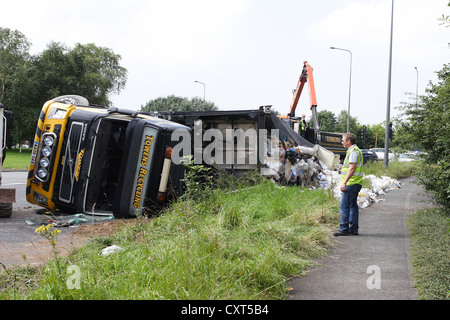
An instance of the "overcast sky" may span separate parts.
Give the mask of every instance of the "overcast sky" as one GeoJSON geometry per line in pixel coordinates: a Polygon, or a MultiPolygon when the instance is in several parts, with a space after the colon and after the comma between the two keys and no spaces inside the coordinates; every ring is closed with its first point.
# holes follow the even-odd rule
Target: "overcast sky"
{"type": "MultiPolygon", "coordinates": [[[[94,43],[98,46],[110,48],[122,57],[121,65],[128,70],[128,79],[125,90],[112,98],[115,106],[136,110],[152,99],[174,95],[190,98],[197,96],[203,98],[203,86],[194,80],[206,83],[206,100],[214,102],[221,110],[255,109],[262,105],[271,105],[282,114],[287,114],[304,60],[313,66],[319,110],[328,110],[337,114],[348,107],[350,54],[344,51],[330,50],[330,45],[352,51],[351,114],[363,124],[381,124],[386,118],[391,6],[391,0],[128,0],[44,0],[36,1],[18,0],[10,1],[2,0],[0,26],[21,31],[32,43],[31,53],[41,53],[52,40],[72,47],[77,43],[94,43]]],[[[395,108],[403,101],[410,101],[405,92],[415,93],[418,67],[419,95],[424,93],[429,81],[437,82],[436,74],[450,59],[450,29],[439,25],[438,17],[450,14],[447,0],[395,0],[393,50],[391,119],[399,113],[395,108]]],[[[304,90],[296,114],[310,116],[308,92],[304,90]]]]}

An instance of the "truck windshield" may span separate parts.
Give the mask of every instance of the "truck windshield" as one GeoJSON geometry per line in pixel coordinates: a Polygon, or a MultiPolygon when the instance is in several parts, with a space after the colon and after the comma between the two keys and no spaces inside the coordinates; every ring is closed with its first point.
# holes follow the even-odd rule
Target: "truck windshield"
{"type": "Polygon", "coordinates": [[[85,211],[111,211],[116,194],[118,181],[121,169],[122,158],[124,154],[126,132],[129,121],[122,119],[118,120],[116,119],[104,118],[99,120],[98,128],[96,138],[92,146],[92,152],[91,165],[89,166],[86,193],[85,211]]]}

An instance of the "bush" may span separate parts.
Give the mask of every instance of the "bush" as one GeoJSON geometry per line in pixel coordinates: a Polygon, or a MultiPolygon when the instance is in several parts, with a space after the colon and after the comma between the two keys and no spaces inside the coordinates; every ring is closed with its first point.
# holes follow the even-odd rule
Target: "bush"
{"type": "Polygon", "coordinates": [[[409,143],[413,144],[423,151],[428,152],[424,158],[425,163],[421,163],[418,173],[419,181],[424,185],[426,189],[434,193],[436,201],[443,206],[446,211],[450,210],[450,142],[450,64],[446,64],[441,71],[437,72],[439,81],[439,84],[431,84],[427,90],[427,95],[420,97],[420,103],[413,103],[405,106],[406,111],[405,114],[409,120],[403,124],[408,127],[409,143]]]}
{"type": "Polygon", "coordinates": [[[423,164],[417,172],[417,176],[421,184],[423,184],[426,190],[433,192],[435,200],[439,204],[443,206],[444,210],[450,211],[450,165],[444,161],[438,161],[438,164],[429,163],[431,164],[423,164]]]}

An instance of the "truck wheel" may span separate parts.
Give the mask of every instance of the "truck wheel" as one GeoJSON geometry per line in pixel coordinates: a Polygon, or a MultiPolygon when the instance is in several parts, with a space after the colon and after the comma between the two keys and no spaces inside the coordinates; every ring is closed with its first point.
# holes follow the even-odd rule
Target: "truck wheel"
{"type": "Polygon", "coordinates": [[[58,102],[69,104],[72,104],[82,106],[89,106],[89,101],[85,98],[81,96],[77,95],[64,95],[52,99],[53,101],[58,102]]]}
{"type": "Polygon", "coordinates": [[[6,218],[11,216],[12,214],[12,203],[0,203],[0,218],[3,217],[5,217],[6,218]]]}

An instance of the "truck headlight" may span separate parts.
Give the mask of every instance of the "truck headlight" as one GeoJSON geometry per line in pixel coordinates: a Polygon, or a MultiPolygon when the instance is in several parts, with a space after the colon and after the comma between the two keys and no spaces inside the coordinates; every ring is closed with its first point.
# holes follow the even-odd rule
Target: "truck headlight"
{"type": "Polygon", "coordinates": [[[40,156],[38,162],[38,164],[35,169],[35,174],[37,179],[44,183],[45,183],[49,180],[52,170],[52,161],[53,154],[55,150],[51,150],[56,147],[57,141],[57,137],[55,133],[50,132],[46,132],[41,136],[40,152],[40,156]]]}
{"type": "Polygon", "coordinates": [[[48,158],[41,158],[39,162],[40,166],[44,167],[42,168],[47,168],[49,166],[49,162],[50,163],[48,158]]]}
{"type": "Polygon", "coordinates": [[[42,148],[42,155],[46,156],[44,157],[49,157],[51,154],[51,150],[48,146],[44,146],[46,147],[42,148]]]}
{"type": "Polygon", "coordinates": [[[47,176],[47,170],[44,168],[39,168],[37,172],[38,177],[41,179],[45,179],[47,176]]]}
{"type": "Polygon", "coordinates": [[[44,140],[45,147],[46,146],[51,147],[53,145],[54,141],[54,140],[53,136],[49,135],[46,135],[43,140],[44,140]]]}

